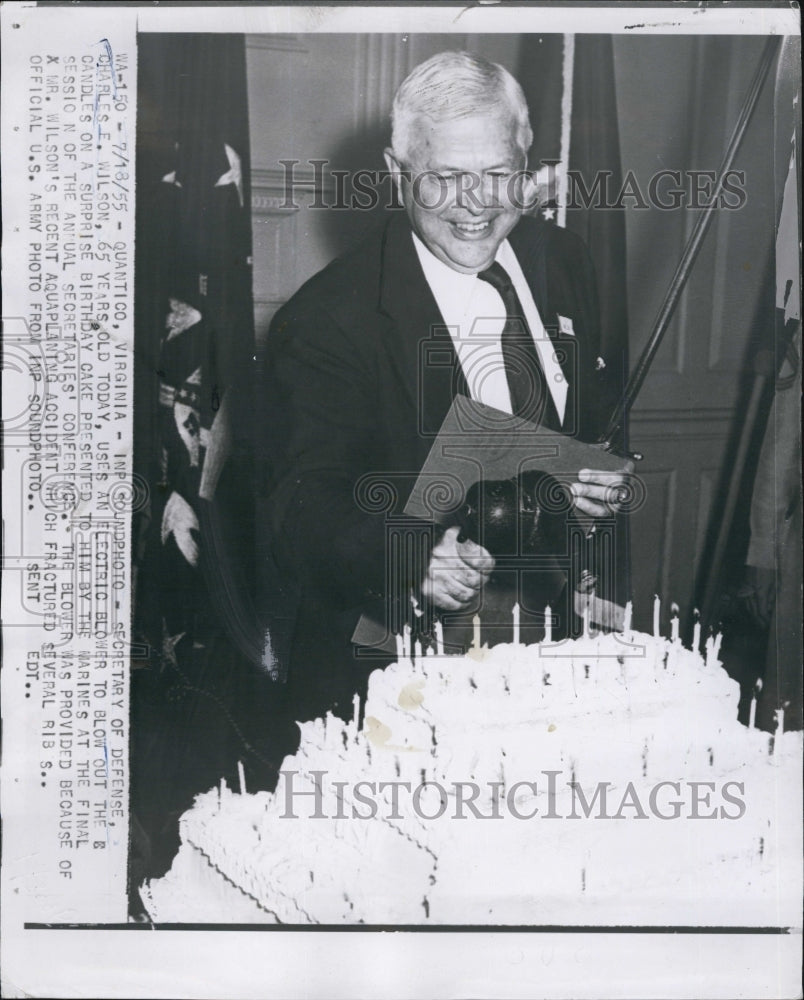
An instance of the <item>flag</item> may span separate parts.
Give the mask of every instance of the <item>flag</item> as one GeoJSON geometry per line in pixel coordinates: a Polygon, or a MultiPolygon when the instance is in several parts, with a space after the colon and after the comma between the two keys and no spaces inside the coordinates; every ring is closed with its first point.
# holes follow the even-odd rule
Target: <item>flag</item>
{"type": "Polygon", "coordinates": [[[226,775],[233,782],[239,760],[249,769],[270,773],[276,768],[260,738],[267,725],[258,640],[248,605],[255,572],[250,390],[254,341],[248,115],[243,35],[141,35],[138,42],[138,89],[135,354],[135,471],[148,485],[147,502],[135,517],[134,631],[151,653],[134,667],[132,682],[132,809],[142,842],[138,876],[160,874],[169,863],[178,841],[177,818],[195,796],[226,775]]]}

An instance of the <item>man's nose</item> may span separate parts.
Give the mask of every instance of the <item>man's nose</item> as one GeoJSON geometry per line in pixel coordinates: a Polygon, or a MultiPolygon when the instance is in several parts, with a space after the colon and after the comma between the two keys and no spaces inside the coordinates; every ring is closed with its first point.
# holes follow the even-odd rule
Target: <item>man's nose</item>
{"type": "Polygon", "coordinates": [[[474,215],[482,214],[487,208],[498,206],[497,192],[491,178],[484,178],[483,174],[467,173],[461,175],[459,179],[460,183],[456,195],[456,199],[458,206],[474,215]]]}

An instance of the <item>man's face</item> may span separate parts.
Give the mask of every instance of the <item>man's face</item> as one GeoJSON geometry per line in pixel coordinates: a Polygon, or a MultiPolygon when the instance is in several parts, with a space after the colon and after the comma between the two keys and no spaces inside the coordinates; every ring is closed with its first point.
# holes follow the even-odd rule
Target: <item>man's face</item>
{"type": "Polygon", "coordinates": [[[525,168],[526,158],[516,141],[516,126],[512,115],[484,113],[445,122],[422,122],[415,134],[416,141],[409,163],[399,164],[390,150],[385,153],[390,170],[407,170],[411,175],[400,180],[400,193],[415,233],[436,257],[455,270],[464,273],[476,273],[490,265],[500,245],[522,215],[521,180],[514,176],[525,168]]]}

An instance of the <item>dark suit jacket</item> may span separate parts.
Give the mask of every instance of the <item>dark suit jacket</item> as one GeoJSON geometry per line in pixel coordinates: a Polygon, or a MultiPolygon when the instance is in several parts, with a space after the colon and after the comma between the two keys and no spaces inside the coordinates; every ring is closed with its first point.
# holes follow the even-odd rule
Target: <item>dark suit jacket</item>
{"type": "MultiPolygon", "coordinates": [[[[278,565],[296,581],[299,602],[288,680],[289,711],[300,718],[330,709],[351,714],[351,693],[360,687],[377,660],[355,660],[350,638],[362,611],[384,601],[388,593],[386,562],[387,514],[400,514],[456,392],[469,394],[449,336],[417,258],[406,214],[395,212],[381,231],[310,279],[275,316],[269,336],[259,425],[269,476],[269,529],[278,565]],[[422,345],[436,338],[440,345],[441,364],[422,364],[422,345]],[[387,490],[370,490],[361,478],[373,474],[387,482],[387,490]]],[[[568,231],[525,216],[509,236],[545,326],[558,326],[557,315],[571,318],[574,330],[567,369],[577,438],[596,440],[606,415],[601,371],[597,371],[599,333],[596,285],[592,265],[582,241],[568,231]]],[[[426,552],[431,528],[413,520],[407,526],[414,537],[420,535],[426,552]]]]}

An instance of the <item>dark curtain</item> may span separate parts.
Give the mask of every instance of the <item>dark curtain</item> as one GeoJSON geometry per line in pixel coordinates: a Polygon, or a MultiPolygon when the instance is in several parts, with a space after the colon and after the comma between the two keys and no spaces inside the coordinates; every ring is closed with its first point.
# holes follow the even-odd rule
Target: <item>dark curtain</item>
{"type": "Polygon", "coordinates": [[[134,663],[132,682],[132,887],[144,876],[159,876],[169,865],[178,842],[177,819],[196,795],[225,776],[235,782],[238,762],[264,782],[276,770],[267,747],[270,680],[260,662],[261,645],[249,602],[255,572],[250,378],[254,347],[248,123],[244,39],[240,35],[141,35],[138,42],[138,116],[137,139],[135,467],[145,500],[134,520],[134,632],[149,655],[134,663]]]}
{"type": "MultiPolygon", "coordinates": [[[[594,263],[598,285],[601,339],[600,354],[605,363],[607,376],[599,409],[609,420],[628,377],[628,346],[625,208],[607,207],[602,201],[615,202],[622,186],[622,177],[612,42],[609,36],[575,35],[569,154],[569,170],[583,182],[583,190],[570,186],[565,225],[584,239],[594,263]],[[602,196],[587,203],[583,191],[593,192],[597,174],[607,175],[602,196]]],[[[534,138],[530,166],[559,161],[561,149],[561,110],[563,91],[564,35],[524,35],[518,76],[530,108],[534,138]]],[[[613,530],[614,560],[600,552],[590,557],[601,577],[599,590],[622,603],[630,597],[629,535],[627,518],[619,517],[613,530]]],[[[547,202],[545,218],[554,220],[556,203],[547,202]]],[[[627,448],[627,426],[622,444],[627,448]]]]}
{"type": "Polygon", "coordinates": [[[751,348],[754,383],[766,387],[755,426],[741,419],[738,433],[752,444],[741,483],[730,484],[737,494],[735,515],[722,563],[710,565],[705,582],[718,595],[719,605],[714,613],[723,620],[727,666],[743,687],[740,717],[747,720],[751,698],[757,696],[756,726],[775,733],[781,715],[785,731],[803,728],[801,585],[802,566],[801,455],[801,251],[800,247],[801,133],[800,39],[787,37],[780,49],[773,94],[774,147],[773,152],[776,236],[768,264],[766,288],[755,317],[751,348]],[[741,584],[735,594],[734,580],[741,584]]]}
{"type": "MultiPolygon", "coordinates": [[[[623,182],[621,167],[612,42],[610,37],[576,35],[570,153],[570,168],[586,179],[586,190],[590,188],[596,172],[603,172],[609,177],[608,186],[610,201],[615,200],[623,182]]],[[[566,226],[580,235],[589,247],[597,271],[601,319],[601,352],[611,373],[612,402],[616,404],[620,388],[628,374],[628,349],[625,208],[583,207],[582,200],[577,207],[569,206],[566,226]]]]}

